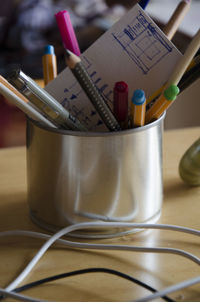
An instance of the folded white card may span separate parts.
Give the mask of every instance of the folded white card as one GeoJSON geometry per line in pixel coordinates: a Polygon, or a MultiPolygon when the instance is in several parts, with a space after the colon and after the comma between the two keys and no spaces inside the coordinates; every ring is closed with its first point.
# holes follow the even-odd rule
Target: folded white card
{"type": "MultiPolygon", "coordinates": [[[[129,102],[135,89],[144,89],[147,98],[165,83],[181,55],[174,45],[170,42],[147,14],[141,9],[139,5],[135,5],[127,14],[116,23],[81,55],[81,59],[89,74],[99,91],[105,98],[110,108],[112,109],[113,99],[113,88],[116,81],[125,81],[129,87],[129,102]]],[[[67,68],[57,76],[58,77],[51,82],[44,88],[72,114],[76,117],[91,131],[107,131],[107,130],[93,106],[76,80],[69,68],[67,68]]]]}

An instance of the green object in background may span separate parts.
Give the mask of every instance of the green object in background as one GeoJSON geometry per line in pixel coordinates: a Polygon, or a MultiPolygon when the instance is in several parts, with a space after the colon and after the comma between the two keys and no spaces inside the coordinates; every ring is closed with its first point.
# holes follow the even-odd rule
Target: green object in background
{"type": "Polygon", "coordinates": [[[179,172],[180,176],[183,180],[185,182],[190,185],[196,186],[200,185],[200,137],[198,140],[194,142],[190,148],[186,151],[180,161],[179,166],[179,172]]]}

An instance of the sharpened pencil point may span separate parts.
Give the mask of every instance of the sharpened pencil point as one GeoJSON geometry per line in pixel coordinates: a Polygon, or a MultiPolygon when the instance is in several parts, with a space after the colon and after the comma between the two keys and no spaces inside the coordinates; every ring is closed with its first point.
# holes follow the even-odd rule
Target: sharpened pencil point
{"type": "Polygon", "coordinates": [[[71,53],[68,49],[65,49],[65,50],[67,57],[70,57],[71,53]]]}

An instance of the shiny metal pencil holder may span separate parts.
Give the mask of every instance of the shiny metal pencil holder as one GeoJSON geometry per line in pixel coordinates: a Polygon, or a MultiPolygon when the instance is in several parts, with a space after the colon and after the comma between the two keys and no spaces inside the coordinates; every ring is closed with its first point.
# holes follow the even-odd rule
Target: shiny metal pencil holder
{"type": "MultiPolygon", "coordinates": [[[[74,224],[79,222],[96,221],[131,222],[144,222],[153,223],[157,221],[161,213],[163,192],[162,171],[162,136],[164,115],[158,120],[143,127],[117,132],[97,133],[87,132],[79,132],[45,128],[28,119],[27,124],[27,169],[28,191],[28,201],[32,220],[44,228],[54,231],[68,225],[74,224]]],[[[101,233],[107,230],[95,230],[101,233]]]]}

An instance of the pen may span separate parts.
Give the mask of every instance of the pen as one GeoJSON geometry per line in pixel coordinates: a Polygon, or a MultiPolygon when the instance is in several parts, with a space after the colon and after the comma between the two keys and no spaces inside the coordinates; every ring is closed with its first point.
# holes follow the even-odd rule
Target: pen
{"type": "Polygon", "coordinates": [[[59,103],[49,94],[43,89],[36,84],[31,78],[26,75],[19,69],[15,69],[8,73],[7,78],[10,83],[27,98],[32,103],[54,124],[59,127],[79,131],[87,131],[87,129],[74,117],[59,103]]]}
{"type": "Polygon", "coordinates": [[[148,123],[154,120],[159,118],[164,112],[173,102],[176,98],[179,92],[179,90],[178,86],[174,85],[170,85],[167,89],[165,89],[163,93],[155,102],[146,113],[145,119],[145,123],[148,123]]]}
{"type": "Polygon", "coordinates": [[[27,98],[22,95],[18,90],[7,81],[4,77],[0,75],[0,83],[1,83],[9,89],[15,94],[22,100],[26,103],[28,103],[28,102],[27,98]]]}
{"type": "Polygon", "coordinates": [[[60,32],[63,43],[65,49],[69,49],[72,52],[78,56],[80,56],[80,51],[76,36],[71,22],[70,16],[68,11],[64,10],[55,14],[56,21],[60,32]]]}
{"type": "Polygon", "coordinates": [[[107,127],[110,131],[116,131],[121,129],[119,124],[115,118],[109,107],[107,105],[95,86],[82,63],[80,58],[68,50],[66,50],[66,62],[68,66],[71,70],[77,80],[84,91],[95,108],[107,127]]]}
{"type": "Polygon", "coordinates": [[[169,40],[171,40],[176,32],[180,24],[187,13],[189,11],[191,2],[190,0],[182,0],[178,5],[175,10],[167,24],[164,28],[163,31],[165,33],[169,40]]]}
{"type": "Polygon", "coordinates": [[[128,127],[127,126],[128,110],[128,86],[125,82],[121,81],[115,83],[113,94],[113,108],[114,114],[116,118],[120,125],[123,129],[128,127]]]}
{"type": "Polygon", "coordinates": [[[145,118],[146,104],[146,100],[144,91],[141,89],[136,89],[133,94],[131,101],[132,101],[131,105],[132,117],[133,126],[137,127],[138,126],[143,126],[145,123],[145,118]]]}
{"type": "Polygon", "coordinates": [[[46,48],[45,49],[44,54],[42,58],[43,70],[44,82],[46,86],[50,81],[52,81],[57,75],[57,65],[56,58],[54,50],[54,48],[52,45],[48,45],[44,47],[46,48]]]}
{"type": "Polygon", "coordinates": [[[26,102],[25,103],[24,98],[21,98],[19,93],[17,94],[14,93],[12,88],[7,88],[10,86],[8,85],[4,85],[1,81],[0,86],[0,93],[7,99],[12,103],[15,105],[31,118],[39,122],[40,122],[46,126],[53,127],[55,128],[55,125],[53,124],[45,118],[45,117],[32,107],[30,106],[28,101],[26,102]]]}

